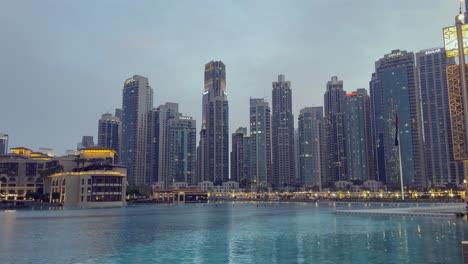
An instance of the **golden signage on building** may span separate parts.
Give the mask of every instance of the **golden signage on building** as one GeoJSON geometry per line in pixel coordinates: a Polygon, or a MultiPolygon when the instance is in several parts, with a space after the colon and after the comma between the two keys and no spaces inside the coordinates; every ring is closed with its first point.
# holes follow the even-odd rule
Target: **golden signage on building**
{"type": "MultiPolygon", "coordinates": [[[[459,52],[458,51],[457,33],[455,25],[450,27],[447,27],[443,29],[444,42],[445,51],[448,58],[453,57],[457,57],[459,52]]],[[[462,27],[462,32],[464,51],[465,54],[468,54],[468,24],[463,24],[462,27]]]]}
{"type": "MultiPolygon", "coordinates": [[[[450,118],[452,134],[453,151],[455,160],[468,160],[465,124],[463,102],[462,90],[461,86],[459,65],[451,65],[446,68],[448,87],[449,98],[450,118]]],[[[466,66],[468,72],[468,67],[466,66]]]]}

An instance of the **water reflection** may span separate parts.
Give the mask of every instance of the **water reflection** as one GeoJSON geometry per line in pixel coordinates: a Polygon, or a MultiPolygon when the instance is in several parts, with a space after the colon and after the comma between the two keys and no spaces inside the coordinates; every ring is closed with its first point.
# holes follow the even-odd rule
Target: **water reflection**
{"type": "MultiPolygon", "coordinates": [[[[347,216],[333,214],[335,208],[341,206],[348,208],[350,204],[292,204],[272,203],[258,204],[254,203],[218,204],[211,203],[204,205],[172,205],[146,206],[98,210],[54,211],[19,211],[12,214],[0,212],[0,254],[3,263],[77,263],[139,263],[143,262],[160,263],[386,263],[461,263],[460,241],[466,238],[467,222],[455,219],[435,219],[419,217],[347,216]]],[[[365,206],[382,206],[378,204],[365,206]]]]}

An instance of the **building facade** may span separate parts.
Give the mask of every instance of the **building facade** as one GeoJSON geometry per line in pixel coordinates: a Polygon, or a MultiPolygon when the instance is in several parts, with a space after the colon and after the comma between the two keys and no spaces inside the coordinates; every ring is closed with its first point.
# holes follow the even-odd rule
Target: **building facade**
{"type": "Polygon", "coordinates": [[[446,67],[450,64],[454,64],[454,60],[446,58],[445,48],[436,48],[432,49],[427,49],[416,53],[416,61],[421,91],[421,100],[423,121],[425,160],[425,169],[428,185],[441,186],[448,183],[461,184],[464,178],[463,162],[454,160],[452,140],[452,132],[450,118],[449,97],[448,93],[446,67]]]}
{"type": "Polygon", "coordinates": [[[81,142],[77,144],[77,150],[81,150],[86,148],[93,147],[94,145],[94,140],[93,136],[83,136],[81,142]]]}
{"type": "Polygon", "coordinates": [[[0,133],[0,155],[9,153],[8,152],[8,134],[4,134],[0,133]]]}
{"type": "Polygon", "coordinates": [[[324,128],[323,107],[306,107],[301,110],[298,118],[299,156],[299,171],[301,182],[305,187],[315,187],[321,190],[323,181],[325,174],[323,150],[324,146],[324,128]]]}
{"type": "Polygon", "coordinates": [[[250,138],[251,146],[250,150],[251,154],[251,160],[250,171],[253,187],[258,188],[265,188],[271,186],[272,168],[271,159],[272,161],[271,124],[271,110],[268,103],[265,99],[260,99],[250,98],[250,138]]]}
{"type": "Polygon", "coordinates": [[[414,54],[406,51],[394,50],[375,63],[375,72],[370,83],[372,101],[372,116],[375,126],[375,135],[377,150],[377,160],[379,176],[379,180],[383,181],[392,188],[397,188],[400,184],[400,163],[399,152],[401,148],[401,160],[404,185],[416,188],[424,188],[426,183],[423,153],[423,140],[421,128],[420,97],[414,54]],[[395,143],[396,124],[398,118],[398,147],[395,143]]]}
{"type": "Polygon", "coordinates": [[[344,117],[345,151],[346,160],[345,165],[347,180],[357,180],[364,181],[375,178],[375,172],[374,172],[371,134],[370,111],[370,97],[365,89],[356,89],[358,90],[347,94],[344,101],[344,117]]]}
{"type": "Polygon", "coordinates": [[[324,97],[324,107],[325,112],[324,116],[325,126],[325,133],[326,147],[325,151],[326,159],[326,178],[324,182],[326,186],[332,187],[336,181],[343,181],[347,179],[345,171],[345,152],[344,117],[344,104],[345,92],[343,89],[343,81],[339,80],[337,76],[333,76],[327,83],[326,91],[324,97]]]}
{"type": "Polygon", "coordinates": [[[211,61],[205,65],[204,89],[202,107],[202,128],[200,135],[201,156],[200,165],[200,181],[211,181],[216,185],[220,185],[224,182],[229,181],[229,111],[226,87],[226,69],[224,63],[220,61],[211,61]]]}
{"type": "Polygon", "coordinates": [[[27,148],[22,147],[12,148],[12,152],[10,153],[0,155],[0,198],[9,199],[13,198],[18,199],[24,199],[28,193],[35,193],[44,194],[44,179],[47,171],[54,171],[58,165],[58,162],[51,157],[43,153],[35,152],[27,148]]]}
{"type": "Polygon", "coordinates": [[[167,143],[168,148],[167,152],[168,156],[168,182],[174,187],[174,183],[185,183],[188,185],[196,185],[197,183],[195,167],[196,163],[196,121],[189,116],[177,116],[177,117],[168,121],[167,138],[168,142],[167,143]]]}
{"type": "Polygon", "coordinates": [[[122,133],[121,120],[117,117],[109,113],[104,113],[98,123],[98,146],[108,148],[114,150],[116,153],[115,162],[116,164],[120,163],[122,133]]]}
{"type": "Polygon", "coordinates": [[[243,127],[239,127],[232,135],[231,162],[231,180],[239,183],[242,188],[248,188],[251,186],[250,167],[250,155],[251,157],[250,150],[251,146],[250,142],[250,138],[247,134],[247,128],[243,127]]]}
{"type": "Polygon", "coordinates": [[[148,167],[147,172],[150,177],[150,183],[153,184],[158,183],[159,187],[166,188],[170,187],[171,182],[169,178],[169,171],[168,152],[169,148],[168,133],[168,125],[169,121],[179,116],[179,107],[177,103],[172,103],[168,102],[150,111],[148,115],[148,154],[147,161],[148,167]]]}
{"type": "Polygon", "coordinates": [[[292,94],[290,81],[286,81],[284,75],[278,75],[278,81],[272,82],[272,168],[272,178],[271,183],[274,188],[282,188],[290,186],[295,183],[295,155],[294,132],[294,119],[292,111],[292,94]]]}
{"type": "Polygon", "coordinates": [[[128,181],[131,186],[146,185],[150,184],[150,178],[147,172],[147,166],[148,128],[148,112],[153,108],[153,91],[149,84],[148,79],[141,76],[135,75],[125,81],[123,90],[122,115],[122,139],[121,162],[127,166],[128,174],[128,181]]]}
{"type": "MultiPolygon", "coordinates": [[[[76,208],[107,207],[126,206],[126,167],[113,164],[115,151],[107,148],[92,148],[84,149],[77,158],[84,161],[83,166],[71,169],[66,169],[62,172],[55,173],[47,177],[48,178],[49,200],[55,202],[63,204],[63,208],[76,208]]],[[[65,169],[67,161],[65,157],[63,162],[65,169]]]]}

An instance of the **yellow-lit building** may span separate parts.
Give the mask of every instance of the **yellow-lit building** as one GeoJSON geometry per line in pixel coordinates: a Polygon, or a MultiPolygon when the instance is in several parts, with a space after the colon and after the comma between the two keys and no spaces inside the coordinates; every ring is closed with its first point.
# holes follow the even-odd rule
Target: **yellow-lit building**
{"type": "Polygon", "coordinates": [[[44,193],[44,176],[47,171],[51,171],[58,166],[58,162],[51,157],[43,153],[38,152],[34,152],[30,149],[22,147],[11,148],[11,153],[0,155],[0,200],[24,199],[28,193],[44,193]]]}
{"type": "Polygon", "coordinates": [[[49,176],[47,181],[50,201],[60,203],[66,208],[114,207],[127,205],[125,200],[127,181],[127,172],[126,167],[114,164],[115,151],[109,149],[98,147],[95,147],[82,150],[79,156],[57,158],[65,168],[64,172],[56,173],[49,176]]]}

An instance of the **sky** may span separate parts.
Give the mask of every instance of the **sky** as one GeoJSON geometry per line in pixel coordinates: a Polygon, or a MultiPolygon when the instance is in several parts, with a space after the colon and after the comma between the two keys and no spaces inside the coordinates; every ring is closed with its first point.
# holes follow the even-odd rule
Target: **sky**
{"type": "Polygon", "coordinates": [[[10,134],[9,147],[23,146],[36,150],[41,147],[53,148],[57,155],[63,154],[65,150],[74,149],[83,135],[97,136],[98,120],[102,114],[121,107],[124,80],[136,74],[147,77],[154,92],[154,107],[168,102],[177,102],[181,112],[196,118],[198,130],[201,121],[204,64],[212,60],[220,60],[225,63],[230,116],[230,132],[249,124],[249,98],[265,98],[271,103],[272,82],[282,73],[291,83],[296,128],[299,110],[306,106],[322,106],[327,81],[335,75],[343,81],[345,91],[367,88],[376,60],[396,49],[416,52],[420,50],[443,46],[442,28],[453,24],[459,8],[458,0],[306,0],[302,1],[250,0],[123,1],[115,0],[51,1],[0,1],[0,133],[10,134]]]}

